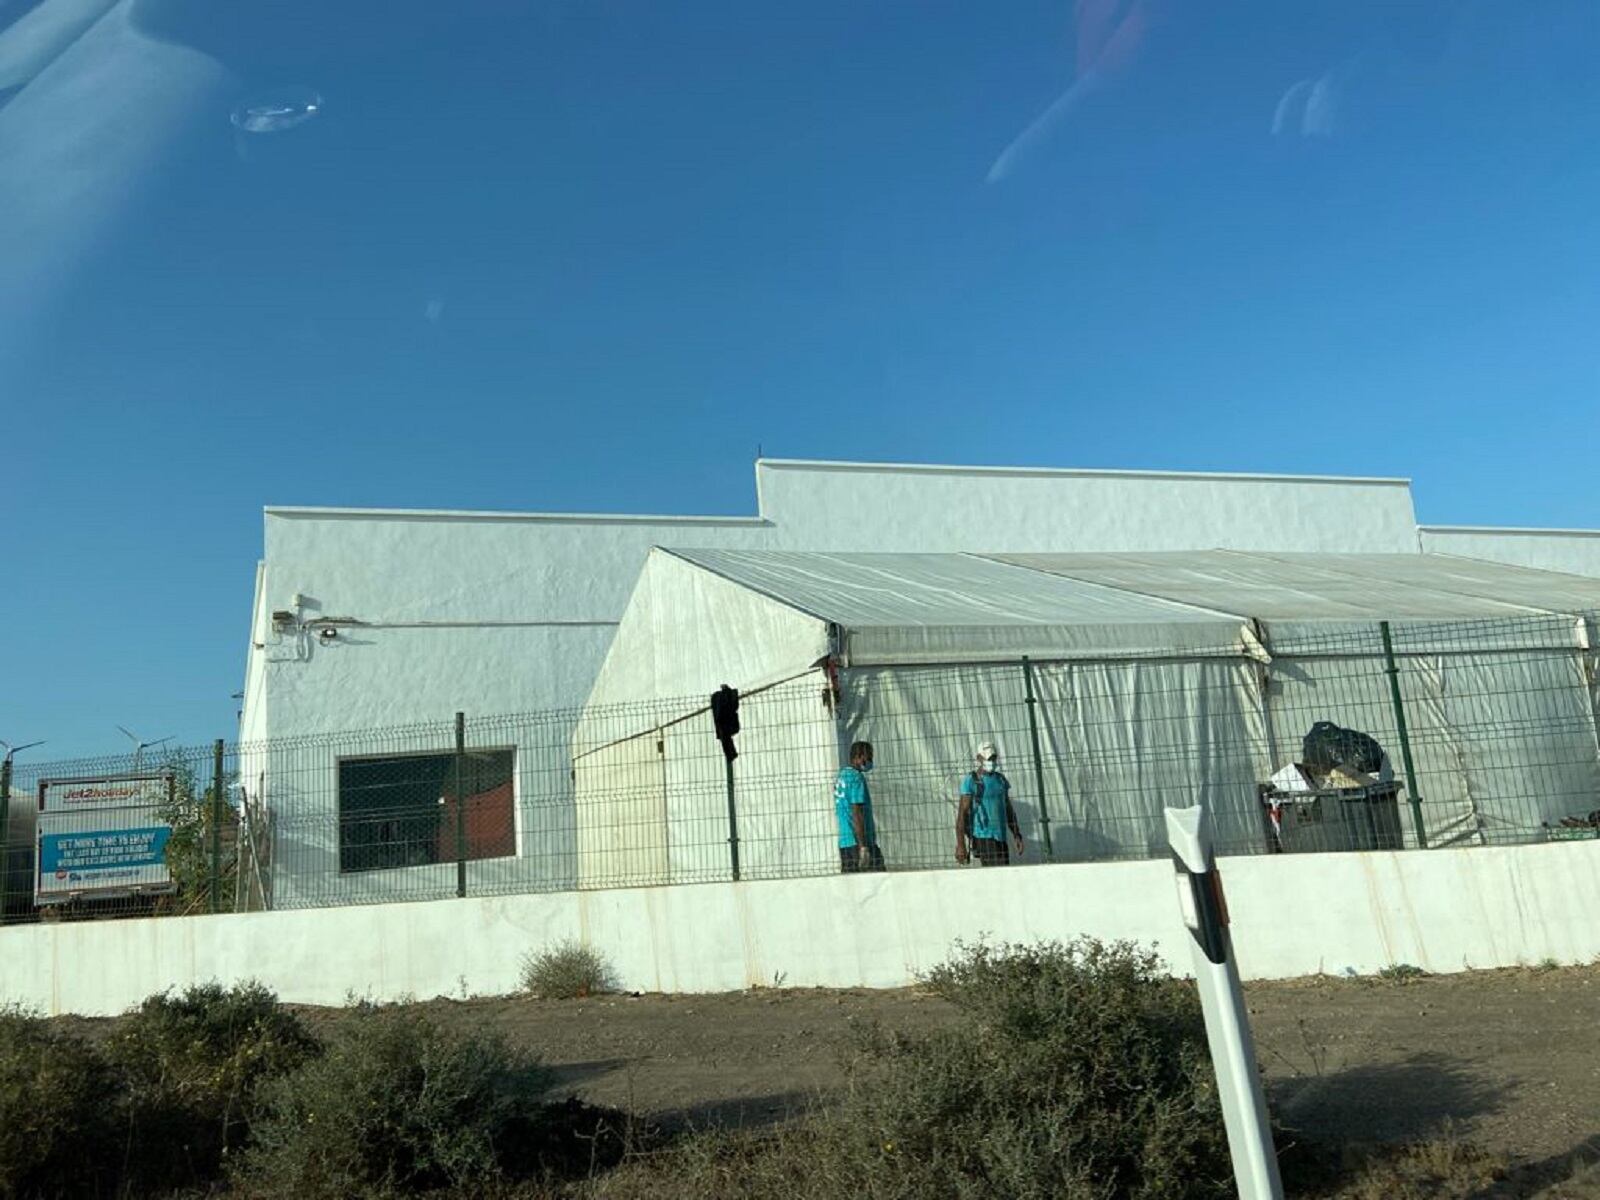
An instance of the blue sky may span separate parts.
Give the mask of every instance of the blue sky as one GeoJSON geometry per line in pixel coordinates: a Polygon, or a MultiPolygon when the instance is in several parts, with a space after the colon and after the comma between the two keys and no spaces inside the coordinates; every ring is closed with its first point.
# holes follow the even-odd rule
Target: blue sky
{"type": "Polygon", "coordinates": [[[1600,505],[1582,459],[1599,379],[1600,9],[1589,0],[1283,3],[1164,0],[767,4],[484,1],[467,9],[399,0],[214,7],[196,0],[15,0],[0,7],[0,511],[4,516],[0,738],[49,737],[60,752],[118,749],[114,724],[195,741],[231,733],[263,503],[750,513],[753,455],[983,463],[1412,475],[1423,521],[1600,527],[1600,505]],[[317,106],[290,130],[246,134],[229,114],[302,99],[317,106]]]}

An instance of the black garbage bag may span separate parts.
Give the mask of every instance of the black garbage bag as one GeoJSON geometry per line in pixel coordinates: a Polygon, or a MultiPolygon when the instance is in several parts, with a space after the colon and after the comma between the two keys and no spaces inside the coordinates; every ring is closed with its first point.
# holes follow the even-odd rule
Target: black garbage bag
{"type": "Polygon", "coordinates": [[[1383,751],[1378,742],[1368,734],[1355,730],[1343,728],[1332,722],[1321,721],[1314,724],[1303,740],[1301,761],[1306,766],[1318,772],[1325,772],[1337,766],[1352,767],[1366,774],[1377,774],[1383,764],[1383,751]]]}

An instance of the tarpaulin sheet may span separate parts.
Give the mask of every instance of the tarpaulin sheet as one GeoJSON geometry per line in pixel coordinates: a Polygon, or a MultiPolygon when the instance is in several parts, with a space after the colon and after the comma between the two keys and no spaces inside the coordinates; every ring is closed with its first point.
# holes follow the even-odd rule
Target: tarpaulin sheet
{"type": "MultiPolygon", "coordinates": [[[[1056,859],[1085,860],[1166,853],[1162,807],[1207,803],[1217,821],[1219,838],[1232,847],[1261,849],[1261,818],[1254,784],[1265,761],[1265,745],[1249,666],[1241,662],[1211,661],[1049,663],[1034,667],[1044,804],[1056,859]]],[[[872,777],[883,852],[891,865],[940,865],[954,853],[954,819],[959,791],[980,740],[998,743],[1018,814],[1036,855],[1042,843],[1040,774],[1035,771],[1022,670],[1015,665],[950,670],[910,667],[865,669],[849,672],[844,709],[848,740],[872,740],[878,765],[872,777]]]]}

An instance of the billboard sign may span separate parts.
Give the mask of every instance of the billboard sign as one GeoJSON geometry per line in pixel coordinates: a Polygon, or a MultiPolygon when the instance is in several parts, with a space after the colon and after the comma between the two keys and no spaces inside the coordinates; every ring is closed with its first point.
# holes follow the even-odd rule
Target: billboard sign
{"type": "Polygon", "coordinates": [[[45,905],[75,898],[172,890],[173,884],[165,856],[173,825],[161,814],[170,807],[175,780],[168,774],[108,778],[47,780],[40,781],[35,864],[35,903],[45,905]]]}

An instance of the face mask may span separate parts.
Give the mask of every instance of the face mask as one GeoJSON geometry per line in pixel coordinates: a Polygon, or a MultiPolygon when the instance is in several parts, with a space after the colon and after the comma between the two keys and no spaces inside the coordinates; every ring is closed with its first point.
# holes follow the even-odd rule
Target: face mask
{"type": "Polygon", "coordinates": [[[983,773],[994,773],[997,769],[997,762],[994,760],[984,760],[981,765],[983,773]]]}
{"type": "Polygon", "coordinates": [[[861,764],[859,768],[864,773],[872,771],[874,765],[872,761],[868,761],[861,764]]]}

